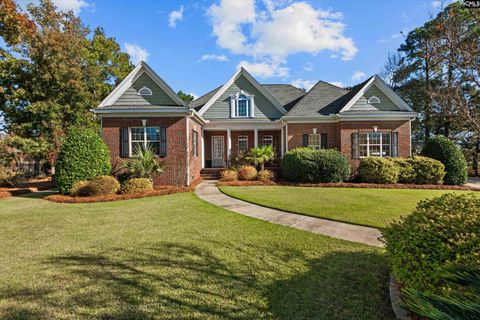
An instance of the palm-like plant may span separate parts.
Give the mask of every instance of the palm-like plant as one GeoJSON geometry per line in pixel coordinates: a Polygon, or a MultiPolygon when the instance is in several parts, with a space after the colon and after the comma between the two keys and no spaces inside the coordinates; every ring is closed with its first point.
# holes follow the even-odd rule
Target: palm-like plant
{"type": "Polygon", "coordinates": [[[164,171],[164,163],[158,160],[155,155],[153,149],[149,146],[145,149],[137,145],[134,151],[135,158],[124,162],[123,168],[128,171],[133,178],[144,178],[153,179],[154,176],[164,171]]]}
{"type": "Polygon", "coordinates": [[[250,149],[245,158],[246,160],[255,164],[255,165],[260,167],[260,170],[264,170],[264,166],[266,162],[271,161],[275,159],[275,153],[272,146],[270,145],[262,145],[264,146],[257,147],[250,149]]]}

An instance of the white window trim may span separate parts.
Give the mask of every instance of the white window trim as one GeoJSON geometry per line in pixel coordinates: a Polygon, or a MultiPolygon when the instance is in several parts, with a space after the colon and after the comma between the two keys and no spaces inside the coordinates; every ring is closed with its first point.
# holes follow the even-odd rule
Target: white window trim
{"type": "Polygon", "coordinates": [[[310,148],[314,150],[320,150],[321,148],[321,134],[317,133],[310,133],[312,134],[308,134],[308,148],[310,148]],[[318,145],[316,145],[310,144],[310,136],[318,136],[318,145]]]}
{"type": "Polygon", "coordinates": [[[142,96],[151,96],[153,94],[151,89],[145,86],[141,88],[140,88],[137,93],[137,95],[142,96]],[[146,91],[146,93],[142,93],[142,91],[146,91]]]}
{"type": "MultiPolygon", "coordinates": [[[[376,157],[388,158],[392,157],[392,132],[378,132],[370,131],[368,132],[360,132],[358,135],[358,147],[359,157],[362,158],[369,157],[370,155],[370,134],[373,133],[380,133],[380,156],[376,157]],[[383,145],[384,147],[383,139],[383,135],[387,133],[390,135],[390,140],[388,144],[390,151],[390,155],[388,156],[383,156],[383,145]],[[365,156],[360,155],[360,146],[365,146],[365,144],[361,144],[360,141],[360,135],[363,135],[361,134],[366,134],[367,142],[366,147],[367,145],[367,155],[365,156]]],[[[375,145],[379,145],[377,144],[372,144],[375,145]]]]}
{"type": "MultiPolygon", "coordinates": [[[[143,139],[144,147],[146,150],[148,141],[147,140],[147,128],[157,128],[153,126],[146,126],[144,127],[130,127],[128,128],[129,138],[129,157],[133,157],[134,156],[133,154],[132,137],[132,133],[131,133],[133,128],[141,128],[144,130],[143,135],[143,139]]],[[[153,142],[158,142],[159,146],[159,151],[160,149],[160,145],[161,139],[159,135],[159,139],[158,141],[156,140],[150,141],[153,142]]],[[[139,140],[135,140],[135,142],[139,142],[139,140]]],[[[159,154],[156,154],[154,155],[159,156],[159,154]]]]}
{"type": "Polygon", "coordinates": [[[378,97],[374,96],[372,96],[368,99],[367,103],[370,104],[377,104],[381,103],[381,101],[378,97]]]}
{"type": "Polygon", "coordinates": [[[230,110],[232,119],[233,118],[254,118],[254,95],[252,95],[245,93],[242,89],[241,91],[235,94],[234,96],[230,97],[230,102],[231,106],[230,110]],[[241,96],[244,96],[247,106],[247,114],[244,116],[240,116],[239,113],[239,101],[241,96]]]}
{"type": "Polygon", "coordinates": [[[270,145],[273,147],[273,135],[263,135],[262,138],[262,145],[266,145],[264,142],[265,138],[267,138],[268,137],[271,142],[272,143],[267,145],[270,145]]]}
{"type": "Polygon", "coordinates": [[[237,139],[237,153],[242,152],[248,152],[248,136],[246,135],[239,135],[237,139]],[[241,151],[240,148],[240,142],[241,140],[246,142],[246,149],[245,151],[241,151]]]}

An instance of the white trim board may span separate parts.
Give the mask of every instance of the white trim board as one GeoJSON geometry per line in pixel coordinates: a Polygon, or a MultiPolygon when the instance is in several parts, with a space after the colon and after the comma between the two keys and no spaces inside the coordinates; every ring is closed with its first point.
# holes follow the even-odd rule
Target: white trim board
{"type": "Polygon", "coordinates": [[[413,109],[399,96],[377,75],[374,75],[359,91],[339,112],[340,113],[347,111],[359,100],[372,85],[376,85],[378,89],[384,93],[400,110],[406,111],[413,112],[413,109]]]}
{"type": "Polygon", "coordinates": [[[259,91],[260,91],[284,116],[287,112],[279,102],[263,87],[242,67],[241,67],[207,102],[199,111],[199,115],[203,116],[204,113],[224,94],[229,87],[233,85],[236,80],[242,75],[259,91]]]}
{"type": "Polygon", "coordinates": [[[141,61],[110,93],[98,106],[98,108],[111,105],[117,101],[120,96],[124,94],[127,89],[144,73],[146,73],[162,90],[180,106],[186,106],[185,102],[180,98],[166,82],[162,79],[160,77],[145,61],[141,61]]]}

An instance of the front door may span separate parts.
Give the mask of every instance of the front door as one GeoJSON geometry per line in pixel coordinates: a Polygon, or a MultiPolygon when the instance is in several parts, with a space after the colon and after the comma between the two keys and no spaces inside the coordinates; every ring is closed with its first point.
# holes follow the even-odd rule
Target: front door
{"type": "Polygon", "coordinates": [[[213,136],[212,139],[212,167],[223,167],[224,165],[224,137],[222,136],[213,136]]]}

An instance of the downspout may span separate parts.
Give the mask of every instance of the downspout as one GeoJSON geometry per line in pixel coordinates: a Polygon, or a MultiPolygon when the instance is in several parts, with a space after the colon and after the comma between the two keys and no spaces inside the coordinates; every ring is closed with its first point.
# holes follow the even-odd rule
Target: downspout
{"type": "Polygon", "coordinates": [[[186,118],[185,116],[186,126],[186,160],[187,168],[186,172],[187,176],[187,186],[191,185],[190,184],[190,166],[189,147],[190,143],[189,134],[189,115],[187,114],[186,118]]]}

